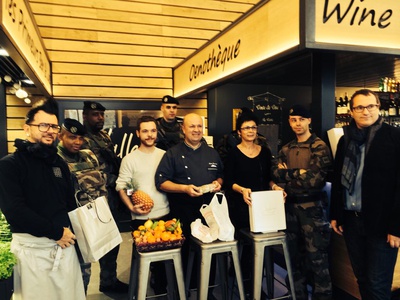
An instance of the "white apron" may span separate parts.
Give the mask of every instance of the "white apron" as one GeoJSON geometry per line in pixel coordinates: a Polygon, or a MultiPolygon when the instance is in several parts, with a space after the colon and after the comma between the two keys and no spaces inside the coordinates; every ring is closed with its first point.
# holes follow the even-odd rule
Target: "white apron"
{"type": "Polygon", "coordinates": [[[34,300],[38,299],[47,300],[86,300],[80,266],[74,245],[63,249],[53,240],[45,237],[36,237],[29,234],[19,233],[12,234],[11,251],[16,255],[18,262],[14,269],[14,289],[13,300],[34,300]]]}

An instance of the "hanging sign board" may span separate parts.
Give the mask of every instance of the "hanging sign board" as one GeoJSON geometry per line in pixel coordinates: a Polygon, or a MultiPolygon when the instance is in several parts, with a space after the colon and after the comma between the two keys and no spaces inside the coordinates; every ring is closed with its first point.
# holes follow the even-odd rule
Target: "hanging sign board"
{"type": "Polygon", "coordinates": [[[366,0],[350,1],[328,0],[307,0],[306,11],[306,47],[310,48],[333,49],[392,54],[400,54],[400,39],[398,38],[400,34],[400,1],[386,0],[366,0]]]}
{"type": "Polygon", "coordinates": [[[1,26],[3,30],[7,35],[9,39],[31,69],[40,81],[45,90],[51,95],[51,74],[50,61],[49,61],[42,43],[41,37],[39,35],[29,8],[24,0],[1,0],[1,26]]]}
{"type": "Polygon", "coordinates": [[[253,67],[258,63],[262,62],[271,57],[278,54],[295,48],[299,45],[300,39],[300,0],[288,0],[284,1],[272,0],[267,2],[256,10],[246,16],[187,59],[174,70],[174,97],[182,96],[191,92],[203,89],[207,86],[218,82],[240,71],[253,67]]]}
{"type": "Polygon", "coordinates": [[[281,106],[277,100],[275,104],[273,101],[255,101],[254,104],[254,112],[257,117],[258,117],[260,124],[280,124],[281,122],[281,106]]]}

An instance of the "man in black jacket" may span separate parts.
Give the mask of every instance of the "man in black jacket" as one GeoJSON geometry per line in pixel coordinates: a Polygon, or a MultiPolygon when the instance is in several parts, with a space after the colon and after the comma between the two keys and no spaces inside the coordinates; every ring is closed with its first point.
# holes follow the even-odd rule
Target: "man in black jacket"
{"type": "Polygon", "coordinates": [[[52,99],[45,102],[39,103],[28,112],[25,120],[24,129],[27,139],[23,140],[19,139],[15,140],[16,152],[1,159],[0,164],[0,207],[11,227],[13,233],[12,250],[18,259],[18,267],[14,269],[14,299],[36,299],[40,297],[44,299],[86,299],[77,254],[74,248],[75,236],[69,228],[70,224],[68,212],[76,208],[73,187],[68,166],[57,154],[57,150],[54,143],[59,132],[57,103],[52,99]]]}
{"type": "Polygon", "coordinates": [[[344,135],[339,141],[336,154],[331,203],[331,224],[334,231],[339,234],[344,236],[353,270],[358,282],[360,293],[363,300],[376,299],[390,299],[393,276],[400,240],[400,129],[387,125],[379,115],[380,102],[378,96],[368,89],[362,89],[354,93],[350,100],[350,111],[353,119],[348,126],[344,128],[344,135]]]}

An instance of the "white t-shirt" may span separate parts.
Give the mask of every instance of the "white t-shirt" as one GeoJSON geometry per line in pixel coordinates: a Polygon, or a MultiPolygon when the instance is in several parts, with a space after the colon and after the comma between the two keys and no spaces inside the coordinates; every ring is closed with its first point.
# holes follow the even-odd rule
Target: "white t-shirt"
{"type": "Polygon", "coordinates": [[[147,193],[154,202],[154,206],[148,215],[139,215],[132,213],[132,220],[135,219],[145,220],[149,219],[156,219],[169,213],[169,205],[166,194],[157,190],[155,184],[155,174],[160,161],[166,151],[155,147],[153,153],[144,153],[139,148],[125,156],[122,160],[119,172],[119,176],[116,182],[116,189],[117,191],[126,189],[127,184],[133,181],[137,183],[138,189],[147,193]]]}

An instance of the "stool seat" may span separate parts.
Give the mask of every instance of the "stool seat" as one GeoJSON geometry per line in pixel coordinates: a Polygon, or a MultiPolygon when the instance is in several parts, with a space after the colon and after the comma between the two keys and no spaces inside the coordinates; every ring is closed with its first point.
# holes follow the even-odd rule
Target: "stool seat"
{"type": "Polygon", "coordinates": [[[166,262],[172,259],[175,269],[176,282],[178,286],[179,295],[179,299],[183,300],[186,299],[184,283],[184,279],[182,267],[181,248],[147,252],[139,252],[135,246],[133,245],[131,269],[129,287],[129,300],[135,299],[135,294],[137,294],[137,299],[145,299],[147,290],[150,267],[150,263],[160,261],[165,261],[168,285],[168,299],[178,299],[173,295],[174,291],[174,283],[172,265],[166,262]]]}
{"type": "Polygon", "coordinates": [[[287,269],[288,276],[290,287],[291,299],[296,300],[296,297],[294,291],[294,285],[293,276],[290,259],[289,253],[286,241],[286,234],[283,232],[259,233],[254,233],[246,229],[241,229],[240,232],[244,239],[251,242],[253,248],[254,254],[253,277],[253,299],[260,299],[261,295],[262,277],[262,273],[264,258],[264,251],[266,247],[277,245],[282,245],[283,250],[287,269]]]}
{"type": "MultiPolygon", "coordinates": [[[[220,241],[218,240],[211,243],[204,243],[198,239],[192,236],[190,240],[190,247],[189,258],[186,277],[186,289],[189,290],[190,280],[194,257],[194,251],[198,252],[200,255],[200,275],[198,289],[198,295],[197,299],[202,300],[207,300],[209,281],[212,256],[213,254],[231,253],[235,271],[236,279],[238,283],[238,287],[240,299],[245,299],[241,272],[239,259],[238,244],[237,240],[229,241],[220,241]]],[[[225,297],[228,293],[224,293],[225,297]]]]}

